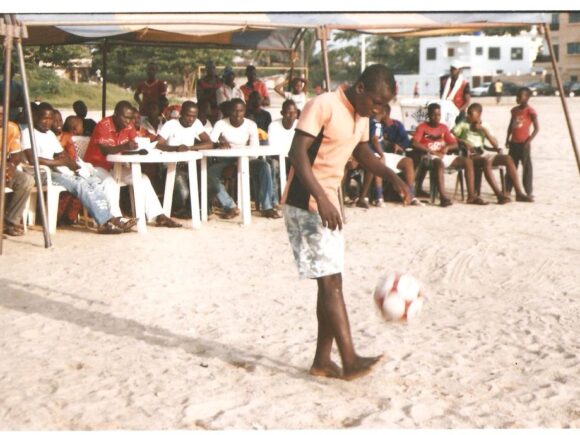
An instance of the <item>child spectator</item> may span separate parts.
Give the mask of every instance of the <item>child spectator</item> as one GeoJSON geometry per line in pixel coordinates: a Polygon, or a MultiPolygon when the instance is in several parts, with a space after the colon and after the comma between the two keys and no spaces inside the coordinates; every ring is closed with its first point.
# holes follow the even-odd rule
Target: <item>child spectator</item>
{"type": "MultiPolygon", "coordinates": [[[[468,198],[466,202],[469,204],[480,205],[485,205],[488,203],[475,195],[474,188],[474,174],[473,161],[465,157],[447,154],[447,152],[458,148],[456,139],[451,133],[446,125],[440,122],[441,116],[441,109],[439,104],[435,103],[431,103],[428,107],[428,121],[418,125],[412,142],[414,148],[428,156],[435,168],[437,174],[436,179],[437,188],[440,195],[440,206],[445,207],[452,205],[452,201],[447,197],[444,186],[444,169],[450,167],[457,169],[464,169],[467,181],[468,198]]],[[[421,187],[425,173],[422,169],[417,180],[417,192],[422,192],[421,187]]]]}
{"type": "MultiPolygon", "coordinates": [[[[531,142],[535,138],[539,131],[539,127],[537,113],[528,103],[531,93],[530,88],[525,87],[518,89],[516,100],[518,105],[511,109],[511,118],[507,133],[506,142],[506,146],[509,150],[509,155],[513,159],[516,169],[522,161],[523,173],[522,177],[524,190],[529,198],[533,199],[533,174],[531,158],[531,142]],[[529,129],[533,124],[533,131],[530,136],[529,129]]],[[[508,193],[510,192],[514,181],[509,175],[506,179],[506,189],[508,193]]]]}
{"type": "Polygon", "coordinates": [[[307,100],[305,91],[307,83],[306,79],[299,77],[294,77],[291,82],[290,92],[282,90],[286,82],[275,85],[274,91],[287,100],[289,99],[295,102],[298,109],[300,111],[302,110],[307,100]]]}
{"type": "MultiPolygon", "coordinates": [[[[76,161],[78,157],[76,148],[72,139],[74,135],[82,135],[83,131],[83,124],[81,118],[74,116],[68,116],[61,129],[61,133],[57,134],[55,130],[56,120],[53,124],[53,130],[65,152],[70,158],[76,161]]],[[[82,204],[78,198],[68,192],[62,192],[59,197],[59,202],[57,216],[57,225],[71,225],[75,223],[82,208],[82,204]]]]}
{"type": "Polygon", "coordinates": [[[88,111],[86,104],[82,100],[78,100],[73,103],[73,109],[77,117],[81,118],[83,123],[83,129],[82,136],[91,136],[94,129],[97,123],[92,119],[86,118],[88,111]]]}
{"type": "Polygon", "coordinates": [[[217,103],[218,107],[224,102],[229,101],[234,98],[239,98],[245,100],[244,94],[240,88],[235,82],[235,74],[231,67],[227,66],[224,70],[223,75],[223,83],[220,88],[217,89],[216,94],[217,103]]]}
{"type": "Polygon", "coordinates": [[[504,166],[509,176],[513,177],[516,191],[516,201],[530,202],[530,198],[525,195],[517,178],[517,174],[515,166],[510,156],[502,154],[497,154],[501,151],[498,147],[497,141],[491,132],[489,125],[481,119],[483,107],[478,103],[473,103],[468,108],[466,121],[461,122],[454,127],[452,131],[457,138],[459,143],[466,148],[474,164],[474,168],[479,171],[483,170],[485,177],[497,198],[499,204],[504,204],[511,201],[509,197],[504,194],[498,186],[492,171],[492,166],[504,166]],[[486,147],[486,141],[491,145],[486,147]],[[493,152],[487,151],[491,148],[493,152]]]}

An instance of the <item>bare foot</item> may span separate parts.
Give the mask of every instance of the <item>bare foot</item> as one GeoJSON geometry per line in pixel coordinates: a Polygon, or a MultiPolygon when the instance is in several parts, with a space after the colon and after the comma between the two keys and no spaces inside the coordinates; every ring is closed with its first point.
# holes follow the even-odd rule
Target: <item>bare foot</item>
{"type": "Polygon", "coordinates": [[[358,356],[356,361],[350,369],[344,369],[342,379],[350,381],[363,376],[369,373],[374,365],[382,359],[383,355],[372,357],[362,357],[358,356]]]}
{"type": "Polygon", "coordinates": [[[516,195],[516,201],[521,202],[534,202],[532,197],[531,197],[527,195],[522,194],[520,195],[516,195]]]}
{"type": "Polygon", "coordinates": [[[340,378],[342,375],[342,371],[340,367],[334,362],[331,361],[327,364],[321,365],[313,364],[308,373],[313,376],[317,376],[335,378],[340,378]]]}

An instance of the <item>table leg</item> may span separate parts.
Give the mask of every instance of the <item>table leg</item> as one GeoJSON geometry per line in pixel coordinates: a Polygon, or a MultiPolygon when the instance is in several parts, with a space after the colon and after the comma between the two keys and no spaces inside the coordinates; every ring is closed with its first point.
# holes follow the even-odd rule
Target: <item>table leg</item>
{"type": "Polygon", "coordinates": [[[164,194],[163,206],[164,214],[169,217],[171,214],[172,203],[174,187],[176,175],[176,169],[177,163],[173,162],[169,162],[167,165],[167,170],[165,187],[164,194]]]}
{"type": "Polygon", "coordinates": [[[285,156],[286,155],[282,154],[279,156],[279,160],[280,192],[280,199],[281,199],[284,193],[286,181],[286,165],[285,156]]]}
{"type": "Polygon", "coordinates": [[[243,225],[249,225],[251,221],[250,188],[249,158],[250,157],[244,156],[239,157],[238,166],[238,173],[241,178],[242,190],[242,219],[243,225]]]}
{"type": "Polygon", "coordinates": [[[208,201],[207,172],[207,157],[203,156],[201,160],[201,204],[201,220],[205,222],[208,220],[208,209],[207,205],[208,201]]]}
{"type": "Polygon", "coordinates": [[[122,179],[122,163],[114,163],[114,178],[117,183],[120,183],[122,179]]]}
{"type": "Polygon", "coordinates": [[[146,222],[145,209],[143,188],[142,183],[142,176],[140,163],[134,162],[131,163],[132,181],[132,186],[134,194],[135,208],[136,217],[138,218],[137,228],[139,233],[147,233],[146,222]]]}
{"type": "Polygon", "coordinates": [[[192,220],[192,228],[196,229],[200,227],[200,218],[199,201],[197,181],[197,164],[195,160],[188,162],[188,170],[190,193],[191,206],[192,220]]]}

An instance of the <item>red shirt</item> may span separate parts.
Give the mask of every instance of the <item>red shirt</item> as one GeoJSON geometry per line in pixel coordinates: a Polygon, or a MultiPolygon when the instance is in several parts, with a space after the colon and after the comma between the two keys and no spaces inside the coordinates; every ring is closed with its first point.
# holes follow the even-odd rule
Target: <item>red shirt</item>
{"type": "Polygon", "coordinates": [[[431,127],[426,121],[417,126],[413,139],[422,145],[428,147],[430,151],[436,152],[440,151],[446,144],[456,144],[456,138],[451,133],[448,127],[444,124],[440,123],[435,127],[431,127]]]}
{"type": "Polygon", "coordinates": [[[269,96],[267,88],[264,82],[260,81],[261,80],[257,80],[253,82],[251,86],[248,86],[248,82],[240,87],[244,95],[245,101],[249,101],[249,97],[250,93],[254,91],[258,91],[263,98],[269,96]]]}
{"type": "Polygon", "coordinates": [[[93,132],[83,160],[92,164],[96,167],[101,167],[109,170],[113,168],[113,163],[108,162],[105,155],[100,150],[99,144],[112,147],[117,146],[128,141],[134,141],[137,136],[136,130],[132,125],[117,132],[111,116],[105,118],[98,123],[93,132]]]}
{"type": "Polygon", "coordinates": [[[510,141],[517,143],[523,143],[530,137],[529,129],[537,115],[536,111],[529,105],[522,109],[518,106],[511,109],[513,123],[511,129],[512,136],[510,141]]]}
{"type": "Polygon", "coordinates": [[[136,90],[142,94],[142,103],[139,107],[140,114],[143,114],[143,111],[149,102],[155,102],[160,103],[160,98],[166,95],[167,90],[167,86],[162,80],[156,80],[151,83],[147,81],[143,81],[137,84],[136,90]]]}

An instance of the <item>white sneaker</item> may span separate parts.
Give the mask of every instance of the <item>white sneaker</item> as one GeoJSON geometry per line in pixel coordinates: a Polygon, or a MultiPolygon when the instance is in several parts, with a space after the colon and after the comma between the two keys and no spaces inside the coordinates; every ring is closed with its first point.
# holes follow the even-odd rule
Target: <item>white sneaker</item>
{"type": "Polygon", "coordinates": [[[375,201],[375,206],[380,208],[383,207],[384,203],[384,199],[381,198],[375,201]]]}
{"type": "Polygon", "coordinates": [[[425,206],[425,204],[424,204],[416,198],[413,198],[410,203],[410,205],[417,206],[425,206]]]}

